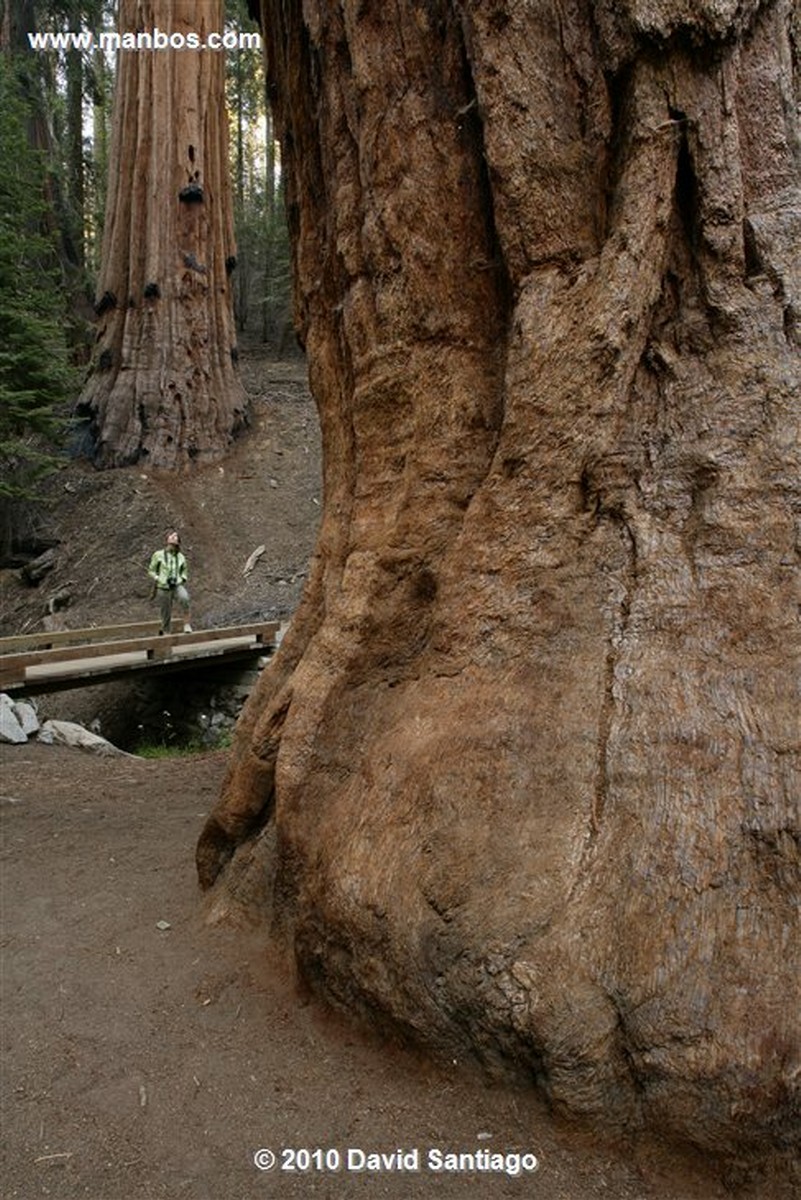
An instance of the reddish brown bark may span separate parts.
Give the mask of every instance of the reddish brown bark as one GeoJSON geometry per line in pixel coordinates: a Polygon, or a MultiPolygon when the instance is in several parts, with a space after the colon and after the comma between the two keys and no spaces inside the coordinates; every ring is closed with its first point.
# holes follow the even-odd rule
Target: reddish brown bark
{"type": "MultiPolygon", "coordinates": [[[[245,413],[245,397],[235,368],[236,342],[228,274],[235,263],[232,206],[228,174],[223,53],[210,50],[158,49],[120,52],[102,265],[97,292],[98,330],[92,373],[81,400],[81,410],[91,418],[95,462],[101,466],[117,466],[141,460],[152,466],[167,467],[212,460],[224,454],[245,413]]],[[[120,31],[206,36],[223,28],[222,0],[207,0],[201,6],[188,0],[121,0],[120,31]]]]}
{"type": "Polygon", "coordinates": [[[197,848],[201,882],[217,885],[217,909],[258,894],[307,978],[334,1001],[538,1082],[557,1106],[631,1128],[644,1124],[726,1154],[796,1146],[799,1134],[799,725],[799,261],[800,229],[797,20],[790,3],[545,3],[321,4],[263,4],[297,260],[297,305],[323,424],[326,494],[320,542],[302,608],[241,722],[228,783],[197,848]]]}

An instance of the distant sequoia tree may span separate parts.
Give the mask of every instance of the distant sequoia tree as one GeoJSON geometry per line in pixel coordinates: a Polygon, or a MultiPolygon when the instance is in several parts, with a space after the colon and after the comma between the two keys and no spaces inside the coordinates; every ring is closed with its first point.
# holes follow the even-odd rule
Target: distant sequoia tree
{"type": "Polygon", "coordinates": [[[324,435],[325,510],[314,563],[299,612],[241,719],[226,787],[199,840],[198,869],[220,915],[236,902],[260,904],[308,981],[332,1001],[430,1044],[535,1082],[558,1108],[629,1129],[647,1126],[723,1155],[798,1154],[801,1074],[799,583],[801,472],[799,9],[789,0],[613,0],[387,3],[261,2],[280,132],[297,278],[296,306],[324,435]]]}
{"type": "Polygon", "coordinates": [[[120,50],[102,261],[97,291],[97,342],[91,373],[77,411],[89,418],[93,458],[99,466],[118,466],[140,461],[160,468],[218,459],[245,418],[245,396],[235,368],[236,342],[229,275],[236,265],[224,100],[224,53],[176,48],[181,38],[223,30],[223,0],[120,0],[119,29],[123,37],[159,30],[176,49],[120,50]]]}

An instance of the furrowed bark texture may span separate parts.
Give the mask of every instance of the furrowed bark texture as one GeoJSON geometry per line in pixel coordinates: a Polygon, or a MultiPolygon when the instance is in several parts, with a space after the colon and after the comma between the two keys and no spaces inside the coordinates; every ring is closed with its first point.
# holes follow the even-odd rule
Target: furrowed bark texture
{"type": "Polygon", "coordinates": [[[331,999],[434,1045],[534,1079],[558,1106],[595,1120],[647,1126],[728,1154],[798,1145],[801,1050],[799,1019],[799,479],[799,296],[801,292],[797,16],[790,3],[635,2],[307,3],[263,3],[296,254],[298,318],[308,350],[325,443],[325,511],[313,572],[291,632],[243,716],[225,791],[199,842],[198,871],[221,905],[259,893],[307,979],[331,999]]]}
{"type": "MultiPolygon", "coordinates": [[[[99,467],[115,467],[139,461],[151,466],[169,468],[215,460],[226,452],[245,415],[245,396],[235,369],[236,340],[228,275],[236,263],[224,100],[224,53],[209,50],[162,48],[120,51],[101,274],[98,283],[96,347],[90,376],[77,410],[90,420],[93,459],[99,467]]],[[[223,29],[223,0],[120,0],[119,30],[125,39],[157,30],[166,38],[206,37],[223,29]]]]}

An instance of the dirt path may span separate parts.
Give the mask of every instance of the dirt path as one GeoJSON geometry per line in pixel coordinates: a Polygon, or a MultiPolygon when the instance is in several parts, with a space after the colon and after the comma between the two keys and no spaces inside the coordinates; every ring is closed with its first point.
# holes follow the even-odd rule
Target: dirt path
{"type": "Polygon", "coordinates": [[[205,813],[218,793],[226,762],[223,753],[155,762],[131,758],[101,759],[81,751],[31,745],[0,748],[3,970],[2,1123],[4,1138],[0,1191],[4,1200],[43,1198],[102,1200],[248,1200],[252,1197],[529,1197],[535,1200],[712,1200],[727,1193],[699,1175],[671,1176],[669,1158],[641,1147],[623,1154],[553,1122],[532,1095],[488,1086],[455,1065],[435,1068],[408,1052],[378,1043],[300,997],[280,963],[271,962],[262,932],[211,928],[206,924],[194,877],[193,846],[205,813]],[[430,1147],[457,1152],[537,1155],[539,1169],[521,1174],[430,1170],[427,1154],[430,1147]],[[341,1155],[339,1171],[258,1171],[252,1159],[260,1147],[280,1154],[283,1147],[332,1149],[341,1155]],[[419,1171],[346,1171],[348,1148],[366,1152],[419,1151],[419,1171]]]}

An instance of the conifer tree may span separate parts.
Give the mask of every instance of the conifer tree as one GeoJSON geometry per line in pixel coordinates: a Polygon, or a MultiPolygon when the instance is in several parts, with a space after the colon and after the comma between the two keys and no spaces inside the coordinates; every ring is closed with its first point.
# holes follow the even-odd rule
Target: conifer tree
{"type": "Polygon", "coordinates": [[[801,10],[794,0],[520,3],[260,0],[296,265],[296,310],[322,426],[325,494],[318,546],[303,598],[274,662],[261,676],[239,723],[223,794],[198,844],[198,869],[220,915],[250,901],[286,943],[294,970],[338,1007],[466,1060],[537,1082],[556,1110],[690,1142],[741,1167],[757,1151],[784,1155],[798,1185],[801,1036],[799,597],[801,562],[801,124],[801,10]]]}
{"type": "Polygon", "coordinates": [[[245,418],[246,399],[235,368],[237,353],[229,277],[236,264],[224,101],[224,55],[195,49],[127,50],[126,38],[135,40],[137,31],[158,31],[175,42],[190,34],[202,40],[223,28],[222,0],[208,0],[201,7],[187,0],[121,0],[119,24],[122,38],[109,167],[109,184],[101,270],[96,293],[97,339],[92,372],[81,398],[79,412],[88,418],[95,464],[108,468],[140,461],[164,469],[219,459],[245,418]]]}
{"type": "Polygon", "coordinates": [[[53,440],[63,426],[58,413],[74,379],[64,335],[63,302],[55,248],[45,229],[45,165],[41,154],[30,145],[27,133],[27,108],[21,95],[13,58],[0,54],[0,160],[5,165],[0,173],[0,512],[1,516],[0,541],[4,554],[14,539],[14,530],[19,521],[20,502],[36,497],[40,480],[56,466],[53,440]]]}

